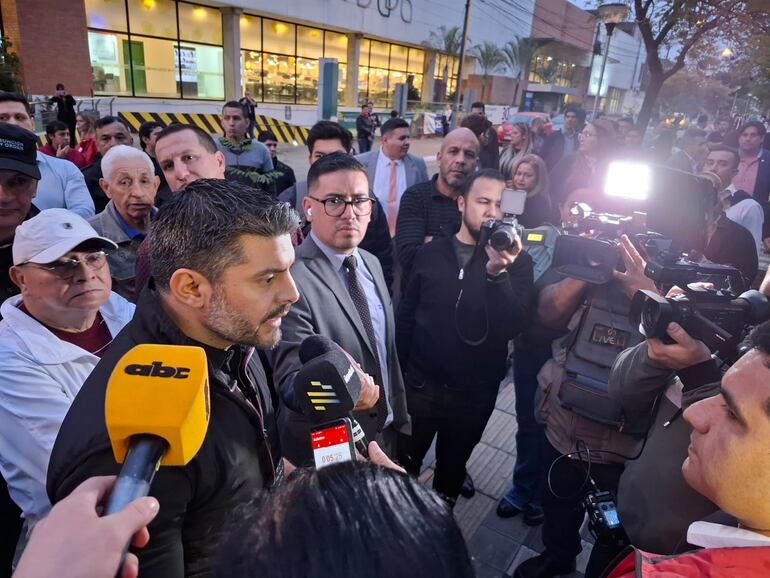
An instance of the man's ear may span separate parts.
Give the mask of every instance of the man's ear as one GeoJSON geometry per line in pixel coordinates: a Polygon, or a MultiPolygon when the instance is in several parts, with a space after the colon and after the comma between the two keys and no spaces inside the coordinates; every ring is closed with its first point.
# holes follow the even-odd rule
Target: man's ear
{"type": "Polygon", "coordinates": [[[457,197],[457,204],[458,210],[462,213],[460,214],[464,214],[465,206],[465,197],[461,195],[457,197]]]}
{"type": "Polygon", "coordinates": [[[99,185],[102,190],[109,199],[113,199],[109,191],[109,184],[104,178],[100,178],[99,181],[99,185]]]}
{"type": "Polygon", "coordinates": [[[306,222],[312,222],[311,199],[305,196],[302,201],[302,205],[303,211],[306,217],[306,222]]]}
{"type": "Polygon", "coordinates": [[[202,309],[208,305],[214,292],[211,284],[207,278],[198,272],[194,270],[186,268],[181,268],[174,271],[169,282],[169,292],[174,298],[178,302],[192,309],[202,309]]]}
{"type": "Polygon", "coordinates": [[[9,275],[12,282],[24,293],[25,283],[25,276],[23,268],[16,266],[12,266],[9,270],[9,275]]]}

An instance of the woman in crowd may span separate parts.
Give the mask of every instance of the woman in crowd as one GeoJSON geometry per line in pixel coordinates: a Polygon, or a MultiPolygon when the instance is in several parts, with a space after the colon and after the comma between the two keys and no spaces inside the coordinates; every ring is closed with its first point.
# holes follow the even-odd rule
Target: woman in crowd
{"type": "Polygon", "coordinates": [[[578,138],[579,143],[578,150],[573,154],[563,157],[553,168],[550,175],[551,181],[551,198],[563,213],[573,201],[578,200],[586,202],[591,205],[592,200],[596,206],[591,206],[595,210],[603,210],[600,205],[604,204],[602,192],[604,178],[613,150],[617,143],[616,132],[611,122],[604,119],[599,119],[586,124],[578,138]]]}
{"type": "Polygon", "coordinates": [[[500,158],[500,171],[505,175],[511,174],[513,163],[521,157],[532,152],[533,141],[531,127],[526,123],[512,123],[510,134],[511,137],[510,144],[503,152],[500,158]]]}
{"type": "Polygon", "coordinates": [[[95,137],[95,124],[99,117],[98,111],[92,110],[87,110],[78,113],[76,117],[76,127],[79,137],[79,142],[76,150],[83,155],[87,164],[90,165],[93,161],[97,153],[95,137]]]}
{"type": "Polygon", "coordinates": [[[537,227],[545,223],[558,224],[559,216],[551,200],[549,190],[549,179],[545,162],[535,154],[528,154],[521,157],[513,163],[510,175],[512,180],[508,183],[514,189],[526,191],[527,195],[524,213],[518,217],[518,221],[524,228],[532,228],[537,227]]]}

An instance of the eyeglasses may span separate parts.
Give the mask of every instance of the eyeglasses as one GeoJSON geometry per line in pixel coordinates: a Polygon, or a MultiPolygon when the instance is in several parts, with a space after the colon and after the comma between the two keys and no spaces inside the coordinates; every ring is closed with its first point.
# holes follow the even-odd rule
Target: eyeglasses
{"type": "Polygon", "coordinates": [[[331,217],[340,217],[346,210],[348,205],[352,205],[353,213],[358,216],[363,216],[371,214],[374,199],[367,197],[357,197],[350,201],[348,201],[340,197],[331,197],[324,200],[308,195],[309,198],[323,204],[325,213],[331,217]]]}
{"type": "Polygon", "coordinates": [[[102,268],[107,261],[108,254],[104,251],[99,251],[86,254],[82,259],[65,259],[46,265],[28,262],[21,265],[31,265],[38,268],[46,270],[52,273],[62,280],[67,280],[71,279],[79,268],[81,264],[85,264],[89,269],[98,270],[102,268]]]}

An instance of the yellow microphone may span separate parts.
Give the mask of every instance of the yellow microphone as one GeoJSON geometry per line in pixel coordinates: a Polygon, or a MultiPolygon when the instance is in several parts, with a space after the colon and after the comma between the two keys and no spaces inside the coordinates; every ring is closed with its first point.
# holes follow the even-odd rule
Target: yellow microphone
{"type": "Polygon", "coordinates": [[[106,426],[116,461],[123,464],[105,510],[105,516],[120,511],[133,500],[148,495],[155,473],[160,466],[184,466],[194,457],[202,445],[207,431],[210,412],[208,370],[205,352],[201,347],[151,344],[141,344],[128,351],[115,366],[107,385],[105,405],[106,426]]]}

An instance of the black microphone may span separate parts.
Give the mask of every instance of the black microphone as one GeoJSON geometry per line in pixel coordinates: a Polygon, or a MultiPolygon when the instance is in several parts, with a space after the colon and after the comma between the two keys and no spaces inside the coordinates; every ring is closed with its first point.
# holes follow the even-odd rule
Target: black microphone
{"type": "Polygon", "coordinates": [[[319,335],[308,336],[300,345],[299,356],[302,365],[294,379],[294,389],[295,397],[302,409],[302,413],[313,421],[314,425],[346,417],[351,419],[353,437],[356,449],[363,457],[368,458],[368,444],[362,428],[352,415],[352,411],[360,394],[362,373],[355,365],[351,357],[342,348],[329,338],[319,335]]]}

